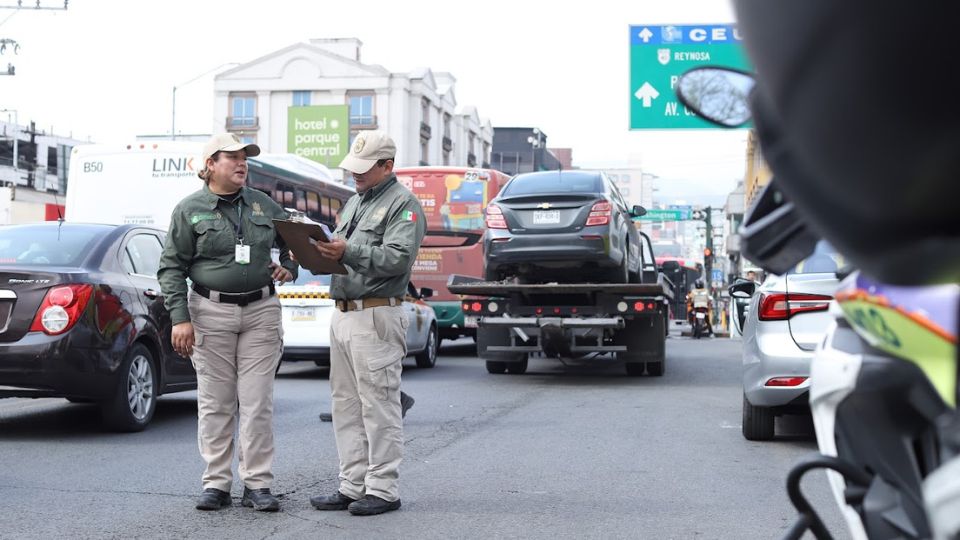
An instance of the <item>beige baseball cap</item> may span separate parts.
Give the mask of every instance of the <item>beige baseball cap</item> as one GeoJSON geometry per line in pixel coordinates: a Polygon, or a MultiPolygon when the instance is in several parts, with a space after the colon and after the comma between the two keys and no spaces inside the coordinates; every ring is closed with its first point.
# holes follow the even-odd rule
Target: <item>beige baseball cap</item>
{"type": "Polygon", "coordinates": [[[235,134],[229,133],[222,133],[213,136],[206,144],[203,151],[202,162],[205,165],[208,158],[217,152],[222,151],[234,151],[245,150],[247,157],[258,156],[261,152],[259,146],[253,143],[242,143],[235,134]]]}
{"type": "Polygon", "coordinates": [[[396,146],[393,140],[385,132],[377,130],[363,131],[356,136],[348,154],[338,167],[357,174],[363,174],[370,170],[379,159],[394,159],[396,155],[396,146]]]}

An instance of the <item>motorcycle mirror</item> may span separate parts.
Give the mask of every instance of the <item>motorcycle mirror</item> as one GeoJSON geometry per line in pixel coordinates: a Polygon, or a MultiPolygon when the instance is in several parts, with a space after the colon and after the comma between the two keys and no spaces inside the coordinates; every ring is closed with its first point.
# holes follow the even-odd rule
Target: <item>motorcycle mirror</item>
{"type": "Polygon", "coordinates": [[[698,67],[690,70],[681,75],[676,86],[677,97],[686,107],[705,119],[722,127],[729,128],[740,127],[750,121],[752,116],[749,106],[748,97],[755,84],[755,79],[751,74],[730,68],[716,67],[698,67]]]}
{"type": "Polygon", "coordinates": [[[756,202],[748,212],[740,229],[743,253],[748,259],[767,271],[777,274],[783,274],[813,253],[819,237],[806,227],[806,221],[799,215],[794,206],[779,189],[775,176],[759,195],[756,202]]]}

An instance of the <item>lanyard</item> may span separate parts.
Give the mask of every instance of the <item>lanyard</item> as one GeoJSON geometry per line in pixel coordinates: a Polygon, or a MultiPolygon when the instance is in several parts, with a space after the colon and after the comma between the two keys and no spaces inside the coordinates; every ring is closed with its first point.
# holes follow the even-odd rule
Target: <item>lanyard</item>
{"type": "Polygon", "coordinates": [[[235,233],[239,244],[243,245],[242,219],[242,200],[240,203],[236,205],[237,215],[238,216],[237,221],[235,228],[235,233]]]}

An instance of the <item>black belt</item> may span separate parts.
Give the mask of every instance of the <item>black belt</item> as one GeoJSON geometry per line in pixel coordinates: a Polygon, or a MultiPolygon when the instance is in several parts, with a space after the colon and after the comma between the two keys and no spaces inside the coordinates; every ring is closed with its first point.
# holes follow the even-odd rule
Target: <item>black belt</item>
{"type": "Polygon", "coordinates": [[[273,283],[260,289],[254,291],[243,293],[230,293],[214,291],[197,283],[193,283],[192,287],[195,292],[204,297],[216,302],[222,303],[235,304],[242,307],[261,299],[269,297],[275,294],[275,287],[273,283]]]}

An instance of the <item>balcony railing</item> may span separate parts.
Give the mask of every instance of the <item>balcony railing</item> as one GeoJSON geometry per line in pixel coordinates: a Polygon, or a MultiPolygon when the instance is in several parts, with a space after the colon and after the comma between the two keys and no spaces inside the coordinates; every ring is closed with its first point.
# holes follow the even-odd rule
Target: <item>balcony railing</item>
{"type": "Polygon", "coordinates": [[[255,130],[259,128],[259,116],[237,117],[228,116],[226,120],[226,129],[234,131],[239,130],[255,130]]]}
{"type": "Polygon", "coordinates": [[[452,150],[452,139],[448,136],[444,136],[442,139],[442,147],[444,151],[448,151],[448,152],[452,150]]]}
{"type": "Polygon", "coordinates": [[[423,139],[430,139],[432,132],[431,126],[425,122],[421,121],[420,126],[420,137],[423,139]]]}
{"type": "Polygon", "coordinates": [[[377,129],[378,125],[377,115],[351,115],[349,119],[351,129],[377,129]]]}

